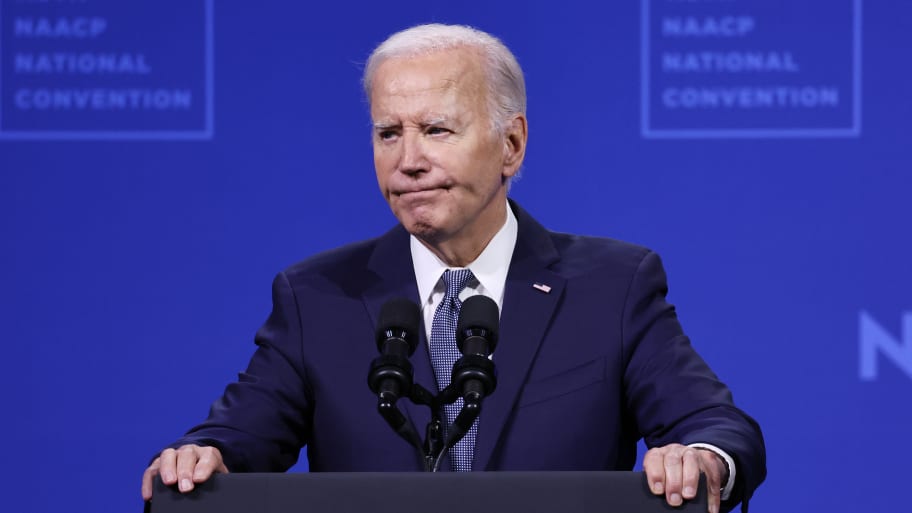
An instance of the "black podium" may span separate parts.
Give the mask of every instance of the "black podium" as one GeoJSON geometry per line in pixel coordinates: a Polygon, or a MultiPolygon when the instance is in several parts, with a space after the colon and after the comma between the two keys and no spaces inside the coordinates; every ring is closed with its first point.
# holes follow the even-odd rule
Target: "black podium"
{"type": "Polygon", "coordinates": [[[151,513],[428,513],[646,513],[670,511],[703,513],[707,511],[705,485],[701,484],[698,497],[677,508],[668,506],[663,497],[656,497],[648,490],[644,473],[638,472],[486,472],[448,473],[359,473],[231,474],[217,475],[188,494],[181,494],[157,480],[151,507],[151,513]]]}

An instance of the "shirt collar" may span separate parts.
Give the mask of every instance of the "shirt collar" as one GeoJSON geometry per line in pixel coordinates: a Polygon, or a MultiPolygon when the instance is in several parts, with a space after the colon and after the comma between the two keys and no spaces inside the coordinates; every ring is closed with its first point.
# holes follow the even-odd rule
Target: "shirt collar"
{"type": "MultiPolygon", "coordinates": [[[[505,283],[518,234],[518,222],[508,203],[505,223],[475,260],[465,267],[471,270],[480,285],[479,292],[495,300],[498,306],[502,306],[505,283]]],[[[427,304],[444,271],[452,268],[441,260],[414,236],[410,236],[410,247],[419,295],[422,304],[427,304]]]]}

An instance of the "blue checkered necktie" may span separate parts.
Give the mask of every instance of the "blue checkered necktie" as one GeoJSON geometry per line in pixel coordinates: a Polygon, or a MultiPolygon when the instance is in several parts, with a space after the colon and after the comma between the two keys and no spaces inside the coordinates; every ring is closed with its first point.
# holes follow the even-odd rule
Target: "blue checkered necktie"
{"type": "MultiPolygon", "coordinates": [[[[445,270],[442,278],[446,287],[445,295],[437,306],[431,327],[430,346],[431,360],[440,392],[450,384],[452,371],[455,362],[461,355],[456,344],[456,333],[458,317],[462,304],[458,296],[473,275],[469,269],[445,270]]],[[[449,451],[454,471],[468,472],[472,470],[475,442],[478,426],[477,418],[468,433],[449,451]]],[[[445,406],[447,428],[452,424],[464,404],[461,397],[457,402],[445,406]]]]}

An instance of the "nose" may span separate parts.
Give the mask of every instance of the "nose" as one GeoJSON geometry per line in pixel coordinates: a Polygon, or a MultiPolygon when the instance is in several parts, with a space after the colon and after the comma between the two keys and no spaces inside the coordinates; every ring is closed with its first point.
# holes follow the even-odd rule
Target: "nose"
{"type": "Polygon", "coordinates": [[[427,172],[429,169],[429,164],[425,150],[425,142],[419,130],[405,130],[401,140],[402,147],[401,148],[400,171],[405,174],[412,175],[427,172]]]}

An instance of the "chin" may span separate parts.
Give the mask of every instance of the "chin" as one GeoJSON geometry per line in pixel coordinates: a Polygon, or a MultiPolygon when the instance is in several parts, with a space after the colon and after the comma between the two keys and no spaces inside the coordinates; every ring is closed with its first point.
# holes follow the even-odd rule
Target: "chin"
{"type": "Polygon", "coordinates": [[[403,209],[393,213],[409,233],[425,240],[433,240],[440,236],[441,231],[441,225],[438,221],[438,217],[433,209],[425,208],[419,208],[415,209],[403,209]]]}
{"type": "Polygon", "coordinates": [[[418,221],[414,221],[410,223],[403,223],[403,225],[409,233],[427,242],[432,242],[441,238],[442,232],[438,226],[430,223],[418,221]]]}

